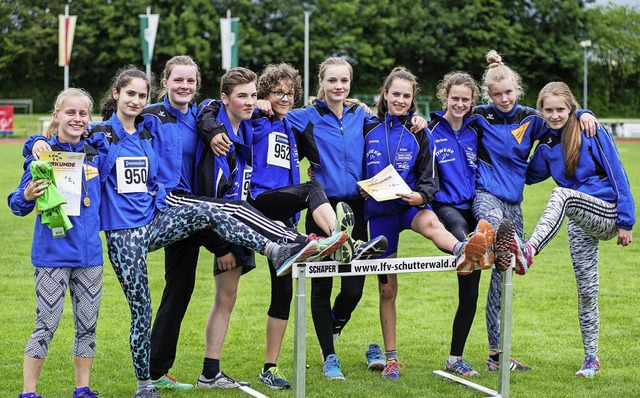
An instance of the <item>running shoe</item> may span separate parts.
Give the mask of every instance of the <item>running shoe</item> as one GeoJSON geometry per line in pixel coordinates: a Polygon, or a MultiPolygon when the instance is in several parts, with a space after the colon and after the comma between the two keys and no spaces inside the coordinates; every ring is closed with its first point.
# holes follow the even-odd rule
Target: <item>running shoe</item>
{"type": "Polygon", "coordinates": [[[354,242],[351,236],[355,223],[355,217],[349,205],[343,202],[338,202],[335,209],[336,217],[336,231],[346,232],[348,236],[347,241],[334,252],[332,258],[336,261],[346,264],[350,263],[353,259],[355,250],[354,246],[354,242]]]}
{"type": "Polygon", "coordinates": [[[334,234],[327,238],[321,237],[315,237],[315,235],[311,235],[316,239],[315,241],[319,244],[315,251],[311,256],[307,258],[307,261],[310,262],[318,261],[325,257],[330,255],[340,248],[343,244],[347,241],[348,237],[347,233],[343,231],[339,231],[334,233],[334,234]]]}
{"type": "Polygon", "coordinates": [[[511,255],[510,248],[515,238],[515,228],[512,222],[506,219],[503,219],[498,226],[495,235],[495,269],[500,272],[506,271],[511,266],[511,255]]]}
{"type": "Polygon", "coordinates": [[[175,378],[172,377],[166,374],[156,380],[152,380],[152,384],[158,389],[164,389],[185,390],[193,389],[193,385],[191,384],[177,382],[175,378]]]}
{"type": "Polygon", "coordinates": [[[462,275],[467,275],[474,271],[479,262],[487,252],[487,246],[485,238],[482,233],[476,231],[469,236],[467,240],[458,245],[454,250],[454,254],[456,257],[456,271],[462,275]]]}
{"type": "Polygon", "coordinates": [[[400,374],[400,370],[404,369],[404,367],[401,363],[394,359],[389,359],[386,363],[385,367],[381,374],[384,379],[395,380],[399,378],[400,374]]]}
{"type": "Polygon", "coordinates": [[[35,394],[37,393],[34,392],[30,392],[26,393],[21,393],[18,398],[44,398],[41,396],[35,394]]]}
{"type": "Polygon", "coordinates": [[[462,356],[458,356],[456,361],[452,363],[449,362],[449,359],[445,360],[445,370],[450,373],[464,376],[469,377],[480,377],[480,373],[476,371],[470,363],[465,360],[462,356]]]}
{"type": "Polygon", "coordinates": [[[243,386],[250,386],[250,383],[246,382],[237,381],[229,377],[221,371],[212,379],[206,379],[202,373],[199,377],[197,383],[197,387],[203,389],[226,388],[224,389],[237,388],[243,386]]]}
{"type": "Polygon", "coordinates": [[[513,255],[514,253],[516,259],[515,264],[515,272],[519,275],[524,275],[528,271],[531,266],[533,262],[533,250],[531,245],[527,241],[522,239],[516,234],[514,237],[515,238],[510,247],[509,250],[513,255]]]}
{"type": "Polygon", "coordinates": [[[161,398],[161,396],[159,393],[155,388],[156,387],[150,386],[152,387],[148,387],[136,390],[132,398],[161,398]]]}
{"type": "Polygon", "coordinates": [[[366,242],[359,240],[355,242],[355,254],[353,260],[360,260],[377,259],[386,251],[388,246],[388,242],[386,236],[380,235],[366,242]]]}
{"type": "Polygon", "coordinates": [[[323,369],[323,375],[329,379],[342,380],[346,379],[341,370],[340,362],[336,355],[337,354],[329,354],[324,362],[323,369]]]}
{"type": "Polygon", "coordinates": [[[519,237],[515,232],[515,228],[512,222],[505,219],[500,224],[496,233],[496,269],[501,272],[505,271],[509,268],[511,261],[511,253],[515,258],[515,272],[520,275],[524,275],[528,270],[532,264],[533,260],[533,250],[530,244],[519,237]]]}
{"type": "MultiPolygon", "coordinates": [[[[521,371],[526,372],[531,370],[531,367],[523,364],[519,362],[512,358],[510,360],[510,371],[521,371]]],[[[494,361],[493,359],[489,357],[486,362],[486,366],[485,371],[499,371],[500,367],[499,362],[494,361]]]]}
{"type": "Polygon", "coordinates": [[[96,391],[91,390],[88,386],[87,386],[80,388],[76,388],[73,393],[72,398],[98,398],[99,393],[96,391]]]}
{"type": "Polygon", "coordinates": [[[475,231],[480,233],[484,236],[487,249],[483,256],[479,262],[481,269],[486,270],[492,268],[494,264],[495,256],[493,249],[495,233],[490,223],[483,219],[479,220],[475,231]]]}
{"type": "Polygon", "coordinates": [[[380,371],[384,370],[386,364],[381,347],[377,344],[370,344],[368,349],[365,354],[367,361],[367,366],[369,370],[375,370],[380,371]]]}
{"type": "Polygon", "coordinates": [[[593,378],[600,370],[600,365],[599,361],[595,355],[590,354],[586,356],[583,364],[580,370],[576,372],[576,376],[586,378],[593,378]]]}
{"type": "Polygon", "coordinates": [[[318,240],[309,240],[304,243],[286,244],[281,244],[275,259],[272,259],[273,265],[277,272],[277,276],[281,276],[289,274],[291,272],[291,268],[294,263],[304,261],[314,254],[318,248],[318,240]]]}
{"type": "Polygon", "coordinates": [[[290,383],[286,379],[276,366],[274,366],[269,368],[266,372],[260,372],[259,379],[261,382],[274,389],[290,389],[291,387],[290,383]]]}

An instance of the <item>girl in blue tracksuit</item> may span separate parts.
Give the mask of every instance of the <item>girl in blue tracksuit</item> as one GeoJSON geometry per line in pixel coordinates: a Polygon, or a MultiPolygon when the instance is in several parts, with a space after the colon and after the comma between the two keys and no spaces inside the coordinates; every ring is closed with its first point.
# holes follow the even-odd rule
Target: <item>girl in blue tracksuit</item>
{"type": "MultiPolygon", "coordinates": [[[[501,274],[497,271],[508,268],[511,257],[503,254],[513,249],[510,244],[514,233],[521,237],[523,230],[523,220],[521,207],[528,157],[534,142],[540,138],[544,120],[534,109],[519,105],[516,100],[523,95],[520,76],[503,62],[501,56],[494,50],[490,50],[486,57],[488,66],[483,77],[483,95],[490,104],[474,107],[479,131],[478,165],[476,193],[472,209],[477,220],[484,218],[490,223],[496,231],[495,243],[496,247],[495,270],[493,271],[487,297],[486,318],[490,353],[486,363],[486,371],[498,371],[500,332],[499,328],[501,289],[501,274]],[[513,224],[502,223],[506,228],[501,229],[497,228],[503,219],[508,220],[513,224]]],[[[578,113],[585,125],[592,127],[596,124],[593,116],[587,113],[582,114],[578,113]]],[[[526,265],[521,261],[522,255],[516,255],[516,273],[526,273],[526,265]]],[[[512,370],[531,370],[512,358],[510,365],[512,370]]]]}
{"type": "Polygon", "coordinates": [[[592,377],[599,372],[599,362],[597,358],[599,325],[598,300],[598,268],[599,240],[608,240],[618,236],[618,245],[627,246],[632,242],[632,229],[635,223],[635,207],[628,179],[612,137],[605,129],[599,128],[594,137],[587,137],[583,135],[575,117],[578,105],[568,86],[561,82],[553,82],[546,85],[539,93],[537,105],[547,124],[529,165],[526,178],[528,184],[540,182],[552,177],[558,186],[553,190],[547,206],[528,241],[520,242],[521,249],[530,257],[540,252],[559,231],[565,216],[569,219],[567,225],[569,246],[578,289],[578,312],[585,354],[583,366],[575,375],[582,377],[592,377]]]}
{"type": "MultiPolygon", "coordinates": [[[[437,95],[442,103],[444,111],[433,112],[429,128],[429,136],[430,150],[434,155],[440,180],[440,188],[430,205],[446,228],[459,240],[464,240],[477,225],[471,209],[476,189],[476,173],[478,166],[477,156],[478,148],[478,131],[476,125],[476,117],[471,115],[472,108],[479,95],[479,87],[473,78],[465,72],[454,71],[447,74],[439,84],[437,95]]],[[[470,273],[462,274],[458,273],[458,306],[453,323],[449,357],[446,361],[445,368],[448,372],[469,377],[476,377],[480,375],[463,357],[464,349],[476,312],[481,271],[476,270],[470,273]]],[[[483,260],[484,268],[491,266],[491,259],[483,260]]]]}
{"type": "MultiPolygon", "coordinates": [[[[439,188],[438,178],[426,130],[421,130],[411,134],[409,117],[417,110],[416,98],[417,84],[415,76],[405,68],[397,67],[387,77],[380,91],[377,107],[378,115],[367,122],[365,126],[365,178],[371,178],[391,164],[412,191],[406,194],[397,194],[398,199],[379,202],[370,197],[365,201],[365,216],[369,223],[370,232],[375,235],[382,234],[387,238],[389,245],[382,257],[387,258],[397,257],[400,231],[411,229],[432,240],[437,247],[450,253],[457,252],[454,248],[464,246],[446,229],[429,206],[439,188]]],[[[396,311],[395,304],[398,288],[397,275],[389,274],[386,282],[379,282],[380,300],[380,317],[386,357],[382,376],[389,379],[397,379],[399,375],[399,366],[396,343],[396,311]]],[[[368,360],[370,369],[379,366],[376,362],[368,360]]],[[[484,241],[484,237],[477,235],[484,241]]]]}
{"type": "Polygon", "coordinates": [[[91,140],[105,159],[100,169],[103,201],[100,211],[102,228],[105,232],[110,259],[130,306],[132,319],[130,343],[138,387],[134,396],[154,397],[159,395],[150,382],[149,363],[149,341],[151,314],[150,296],[146,272],[146,254],[186,237],[202,229],[211,228],[224,239],[265,254],[277,264],[281,263],[281,257],[291,257],[292,252],[298,252],[300,245],[278,245],[240,223],[209,202],[201,202],[172,207],[166,205],[163,183],[158,182],[158,160],[150,142],[151,136],[143,127],[139,115],[146,102],[149,90],[149,84],[144,73],[136,69],[126,69],[116,76],[111,89],[101,104],[101,111],[105,121],[90,127],[91,140]]]}
{"type": "MultiPolygon", "coordinates": [[[[363,200],[358,191],[357,181],[362,180],[363,174],[364,143],[363,128],[367,116],[364,108],[348,101],[353,71],[351,65],[342,58],[335,57],[324,60],[319,69],[319,89],[317,98],[312,99],[312,105],[301,109],[293,110],[286,115],[298,140],[300,158],[307,157],[316,178],[323,187],[331,205],[335,208],[338,202],[345,202],[352,210],[355,218],[352,232],[348,235],[358,240],[367,241],[368,236],[364,214],[363,200]]],[[[365,280],[364,276],[341,277],[341,290],[331,307],[331,295],[333,282],[331,278],[316,278],[312,280],[311,307],[315,330],[325,361],[322,374],[331,379],[344,379],[334,345],[334,335],[338,335],[349,320],[361,297],[365,280]]],[[[307,211],[306,226],[308,233],[323,234],[322,230],[307,211]]]]}
{"type": "MultiPolygon", "coordinates": [[[[100,181],[98,173],[99,161],[96,150],[83,139],[82,135],[90,121],[93,101],[83,89],[71,88],[60,92],[54,104],[53,120],[47,132],[49,148],[54,151],[84,153],[84,158],[81,179],[78,185],[79,214],[69,215],[72,226],[63,237],[53,238],[50,226],[42,224],[42,214],[36,215],[31,257],[34,268],[34,282],[36,293],[36,320],[34,329],[25,349],[24,364],[24,384],[21,398],[41,398],[35,394],[37,382],[51,341],[62,317],[65,294],[68,286],[72,298],[75,332],[73,353],[76,372],[74,398],[95,398],[99,394],[88,387],[92,364],[95,354],[96,330],[102,290],[102,245],[99,235],[100,181]]],[[[49,187],[44,179],[33,181],[30,166],[34,160],[34,156],[28,156],[25,162],[25,170],[19,186],[8,198],[8,204],[13,213],[20,216],[27,216],[36,206],[36,201],[49,187]]]]}

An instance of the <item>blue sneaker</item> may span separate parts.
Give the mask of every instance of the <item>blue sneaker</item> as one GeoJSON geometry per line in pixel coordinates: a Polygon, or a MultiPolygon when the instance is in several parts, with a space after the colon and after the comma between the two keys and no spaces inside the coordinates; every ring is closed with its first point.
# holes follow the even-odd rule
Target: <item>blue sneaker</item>
{"type": "Polygon", "coordinates": [[[365,354],[366,355],[368,370],[375,370],[380,371],[384,370],[386,364],[381,347],[377,344],[370,344],[368,349],[365,354]]]}
{"type": "Polygon", "coordinates": [[[345,379],[345,377],[341,370],[340,362],[335,354],[329,354],[324,362],[323,371],[324,376],[328,378],[328,379],[343,380],[345,379]]]}
{"type": "Polygon", "coordinates": [[[44,398],[41,396],[35,394],[37,393],[33,392],[29,392],[27,393],[23,393],[19,395],[19,398],[44,398]]]}
{"type": "Polygon", "coordinates": [[[448,358],[445,362],[445,370],[450,373],[464,376],[469,377],[480,377],[480,373],[476,371],[470,363],[465,360],[462,356],[458,356],[456,362],[451,363],[448,358]]]}
{"type": "Polygon", "coordinates": [[[259,379],[261,382],[274,389],[290,389],[291,387],[290,383],[286,380],[284,376],[277,367],[274,366],[269,368],[266,372],[261,372],[259,375],[259,379]]]}
{"type": "Polygon", "coordinates": [[[397,380],[399,377],[400,370],[405,368],[403,364],[394,359],[389,359],[386,363],[385,367],[381,374],[384,379],[393,380],[397,380]]]}
{"type": "Polygon", "coordinates": [[[302,244],[285,244],[281,245],[274,259],[271,259],[278,276],[283,276],[288,274],[291,272],[291,268],[294,263],[304,261],[316,252],[318,248],[318,241],[314,240],[311,240],[302,244]]]}
{"type": "Polygon", "coordinates": [[[99,392],[91,390],[88,386],[86,387],[78,388],[77,387],[73,393],[72,398],[98,398],[98,393],[99,392]]]}
{"type": "Polygon", "coordinates": [[[590,354],[586,356],[583,364],[580,370],[576,372],[576,376],[586,378],[593,378],[600,370],[600,365],[599,361],[595,355],[590,354]]]}
{"type": "Polygon", "coordinates": [[[374,238],[367,242],[359,240],[354,243],[355,252],[353,260],[361,260],[376,259],[380,257],[387,249],[388,245],[388,241],[386,237],[381,235],[374,238]]]}

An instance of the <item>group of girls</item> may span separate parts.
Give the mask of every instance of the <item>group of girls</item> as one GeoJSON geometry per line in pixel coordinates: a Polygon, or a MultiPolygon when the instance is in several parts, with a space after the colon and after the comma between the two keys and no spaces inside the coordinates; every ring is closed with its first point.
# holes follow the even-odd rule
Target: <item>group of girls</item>
{"type": "MultiPolygon", "coordinates": [[[[41,215],[37,215],[32,253],[36,295],[47,299],[38,301],[36,326],[25,351],[23,397],[36,397],[36,384],[42,368],[48,345],[59,322],[67,284],[71,284],[76,324],[76,341],[74,345],[76,372],[76,397],[94,397],[98,394],[89,388],[89,376],[95,345],[95,322],[98,312],[101,287],[102,255],[98,232],[105,230],[109,257],[131,309],[130,346],[138,385],[133,397],[158,397],[159,393],[150,377],[150,335],[152,314],[146,268],[146,254],[204,230],[215,231],[215,237],[266,255],[276,268],[283,269],[312,255],[336,250],[346,238],[344,231],[326,239],[313,239],[271,221],[246,204],[209,200],[170,201],[167,190],[185,182],[181,175],[174,181],[173,176],[161,173],[158,153],[162,154],[162,143],[158,144],[140,116],[150,94],[150,83],[144,73],[135,68],[127,68],[118,72],[100,106],[104,122],[89,125],[92,107],[91,97],[81,89],[67,89],[60,93],[55,103],[52,126],[45,137],[36,135],[25,144],[25,171],[19,187],[9,197],[9,205],[16,214],[25,215],[34,209],[37,198],[46,195],[52,180],[33,180],[29,167],[44,149],[85,154],[81,181],[73,181],[77,186],[87,187],[77,193],[81,204],[78,215],[69,217],[72,227],[64,238],[54,238],[51,229],[43,224],[41,215]],[[56,291],[50,291],[49,286],[53,281],[61,287],[56,291]],[[99,189],[88,189],[97,183],[99,189]],[[80,277],[70,277],[77,271],[80,277]]],[[[194,166],[182,168],[187,177],[194,166]]],[[[164,145],[173,145],[167,133],[164,145]]],[[[166,375],[160,382],[175,382],[166,375]]],[[[226,378],[222,372],[217,372],[216,379],[226,378]]],[[[182,134],[172,137],[180,141],[182,134]]]]}
{"type": "MultiPolygon", "coordinates": [[[[9,196],[9,205],[16,215],[28,215],[52,181],[32,179],[28,166],[45,150],[84,153],[80,215],[70,217],[73,226],[64,238],[55,238],[37,215],[32,256],[37,296],[54,280],[61,287],[50,300],[38,302],[36,326],[25,351],[23,398],[33,398],[48,346],[59,321],[67,284],[74,299],[76,388],[73,397],[97,397],[89,385],[101,288],[102,255],[98,232],[105,230],[109,257],[131,309],[130,344],[138,386],[133,397],[159,397],[158,388],[190,389],[167,374],[174,363],[180,326],[193,290],[200,245],[214,253],[215,299],[208,319],[203,369],[197,384],[199,388],[232,388],[247,384],[228,377],[220,369],[220,357],[241,275],[254,267],[253,251],[268,256],[273,287],[267,321],[265,362],[258,379],[274,389],[291,387],[276,365],[290,310],[291,284],[288,268],[295,261],[319,259],[337,250],[335,259],[344,262],[378,255],[396,257],[400,231],[411,228],[458,258],[459,305],[454,319],[450,353],[445,370],[472,378],[480,375],[462,355],[476,309],[480,270],[493,267],[487,303],[487,325],[490,352],[485,370],[498,371],[499,340],[500,280],[511,254],[516,255],[516,273],[525,274],[534,256],[555,236],[565,215],[569,218],[569,240],[579,293],[579,314],[586,358],[577,376],[591,377],[598,372],[597,242],[617,236],[619,245],[628,246],[635,218],[629,183],[610,135],[586,112],[580,113],[569,89],[562,83],[550,83],[540,92],[537,111],[517,104],[521,91],[520,77],[491,50],[482,86],[490,104],[474,107],[480,91],[472,77],[463,72],[448,73],[437,88],[444,110],[433,114],[430,126],[416,115],[417,78],[404,68],[394,68],[380,91],[376,116],[370,116],[359,103],[348,98],[354,70],[343,58],[329,58],[319,66],[319,92],[306,108],[292,109],[301,94],[299,73],[288,64],[268,65],[259,78],[245,68],[232,68],[222,77],[220,101],[205,100],[198,109],[194,101],[201,75],[190,56],[177,56],[167,62],[162,78],[162,102],[146,107],[151,85],[143,73],[132,67],[119,72],[100,107],[104,122],[90,125],[92,99],[82,89],[66,89],[57,97],[47,141],[32,139],[25,144],[26,170],[18,189],[9,196]],[[529,242],[523,240],[521,203],[524,184],[542,181],[551,175],[558,185],[529,242]],[[370,177],[392,164],[413,191],[381,204],[361,193],[356,182],[370,177]],[[165,246],[165,288],[153,330],[145,259],[148,252],[165,246]],[[307,208],[306,236],[294,230],[297,211],[307,208]],[[300,184],[298,161],[306,156],[312,181],[300,184]],[[530,165],[527,161],[535,140],[541,140],[530,165]],[[96,245],[79,245],[87,235],[96,245]],[[368,241],[367,222],[375,239],[368,241]]],[[[324,361],[323,374],[329,379],[345,379],[334,345],[361,299],[365,276],[341,277],[341,291],[331,304],[332,281],[328,278],[312,279],[311,310],[324,361]]],[[[379,277],[380,312],[384,349],[373,343],[366,352],[367,365],[389,379],[399,378],[400,366],[396,344],[396,316],[397,276],[379,277]]],[[[531,369],[511,358],[510,370],[531,369]]]]}

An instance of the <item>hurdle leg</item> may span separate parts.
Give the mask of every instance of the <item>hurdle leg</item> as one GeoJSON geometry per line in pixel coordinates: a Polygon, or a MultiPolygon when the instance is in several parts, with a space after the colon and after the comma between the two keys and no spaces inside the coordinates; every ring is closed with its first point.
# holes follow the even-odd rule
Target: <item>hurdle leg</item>
{"type": "Polygon", "coordinates": [[[294,398],[305,398],[306,376],[306,279],[305,275],[306,269],[306,264],[294,264],[298,269],[296,283],[295,300],[294,321],[295,325],[294,334],[294,375],[293,394],[294,398]]]}
{"type": "Polygon", "coordinates": [[[500,342],[501,352],[499,360],[500,372],[498,382],[498,389],[502,398],[509,398],[510,380],[511,338],[512,320],[512,308],[513,288],[512,281],[513,271],[515,264],[515,258],[512,254],[511,259],[511,265],[508,270],[503,273],[502,280],[501,315],[501,320],[500,329],[501,333],[500,342]]]}

